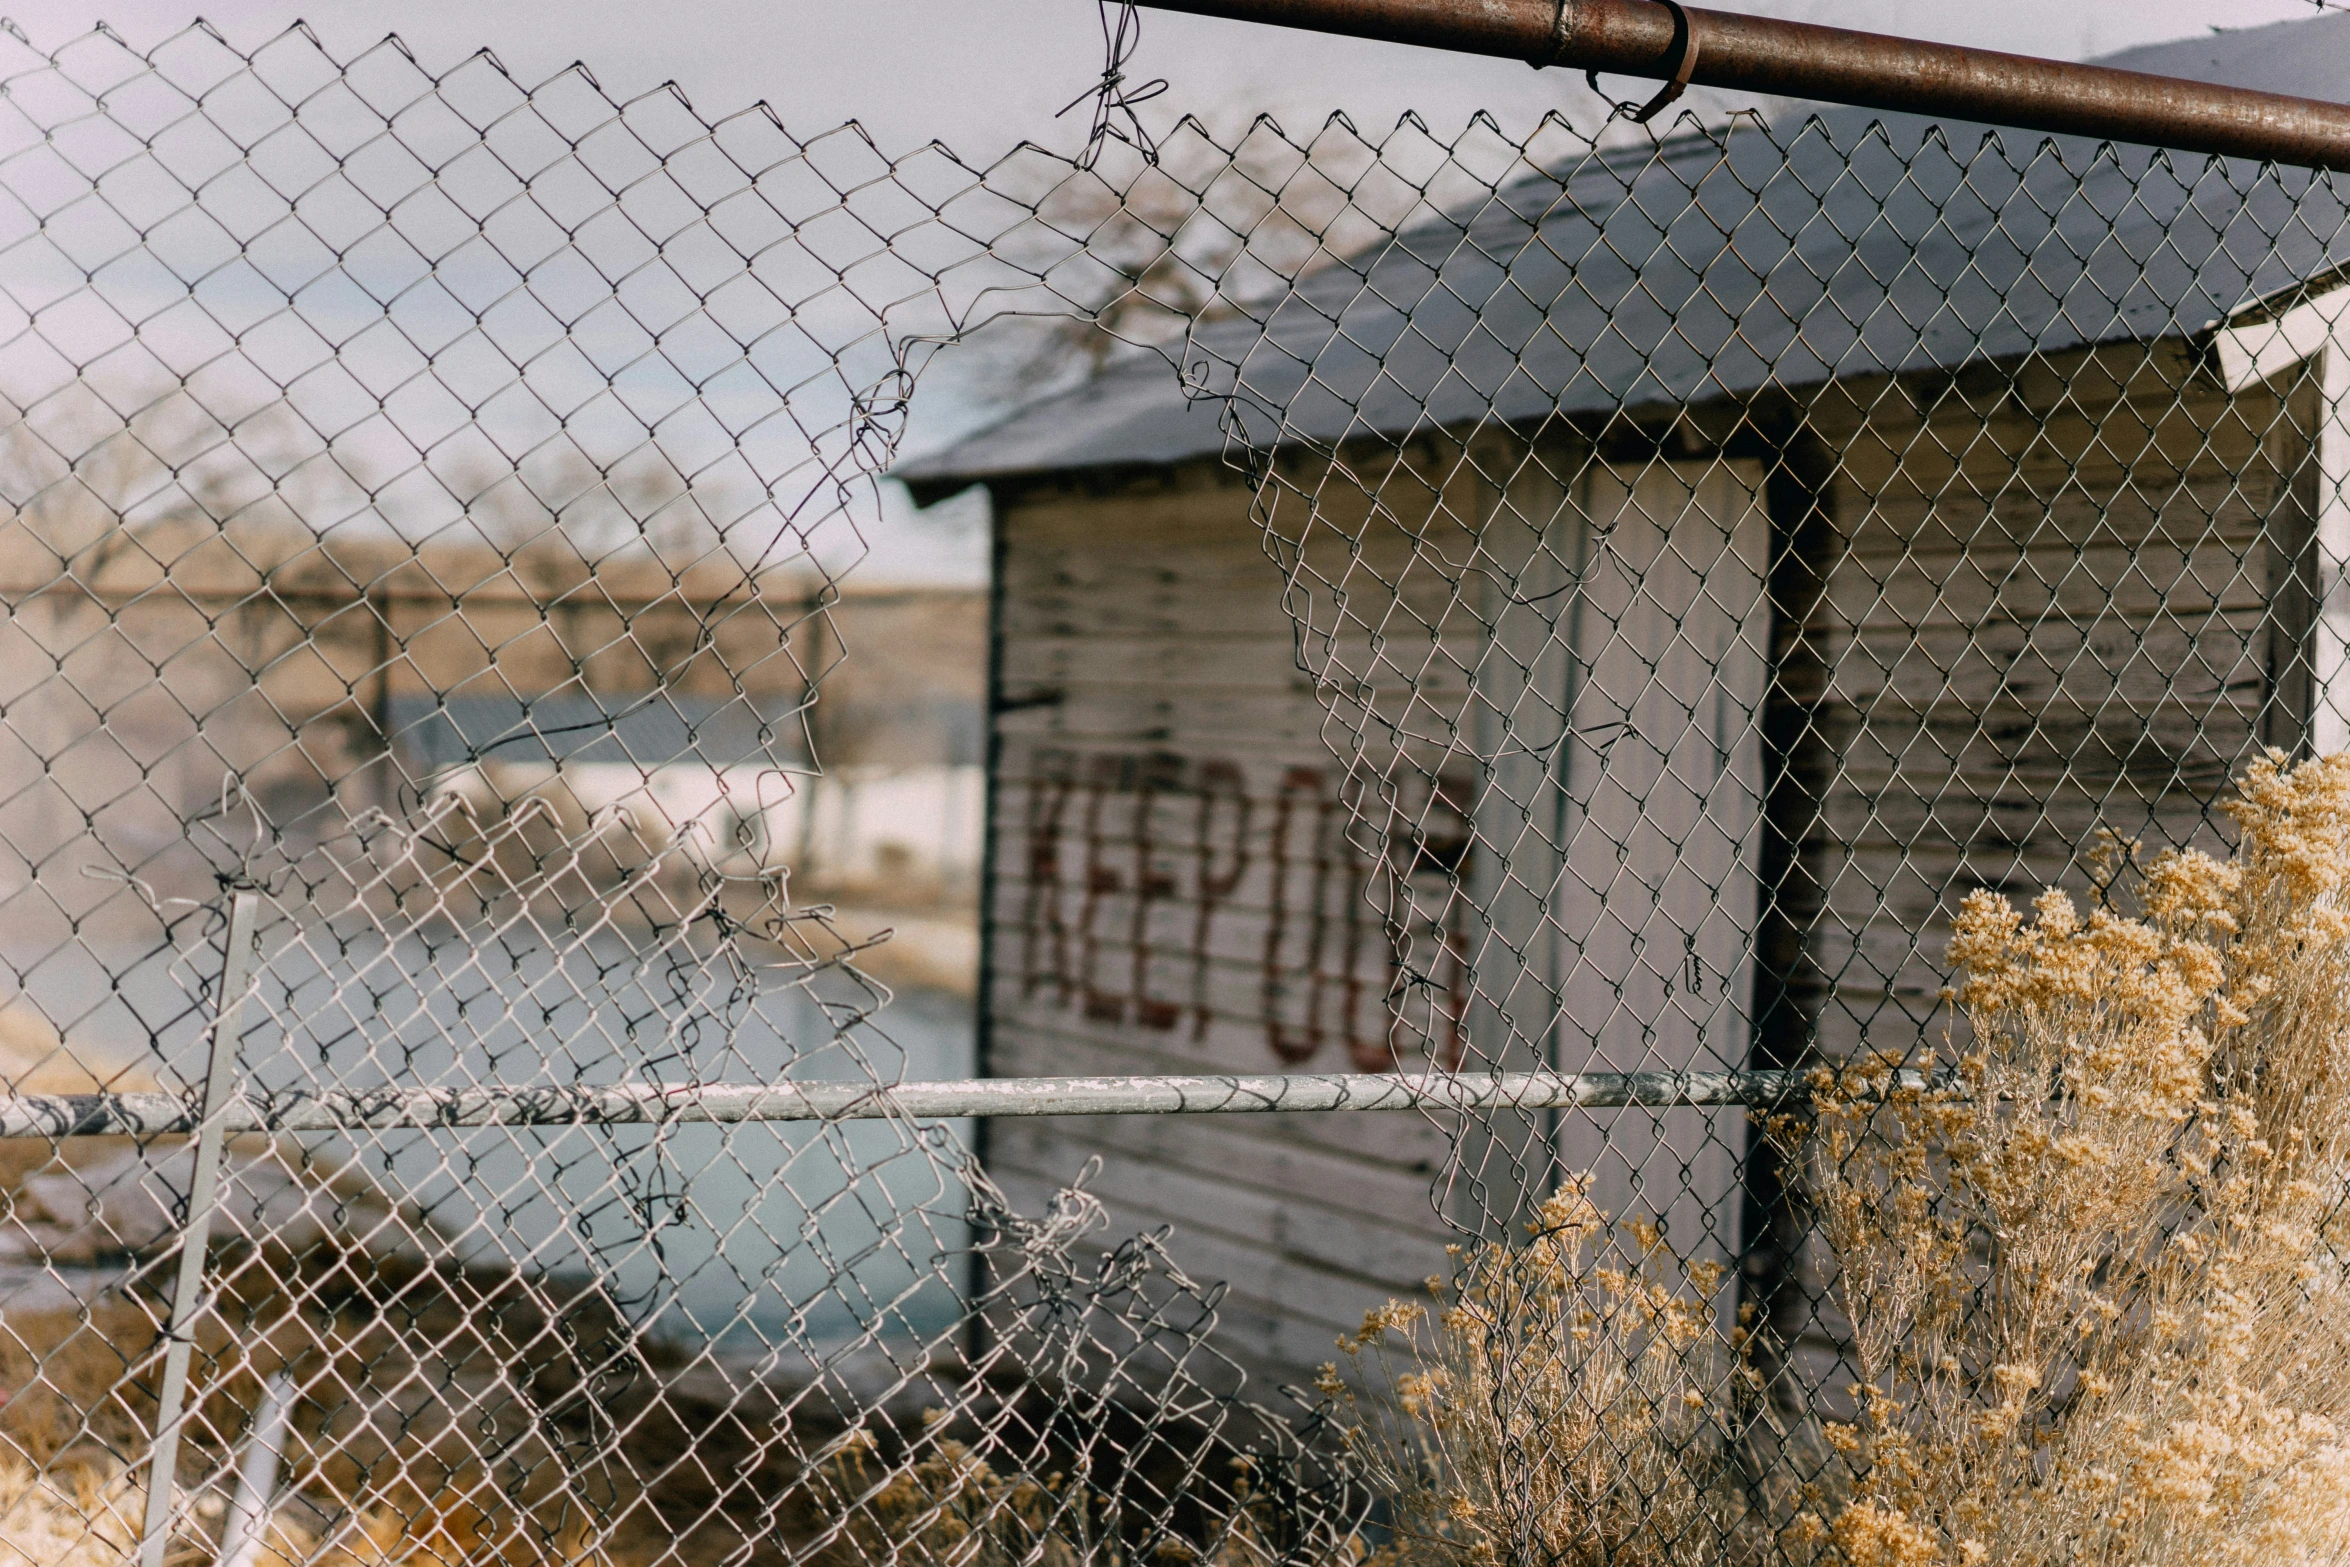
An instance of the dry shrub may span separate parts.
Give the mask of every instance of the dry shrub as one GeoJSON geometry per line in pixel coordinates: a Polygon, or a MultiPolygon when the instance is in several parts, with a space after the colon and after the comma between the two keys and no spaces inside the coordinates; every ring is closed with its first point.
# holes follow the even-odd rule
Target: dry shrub
{"type": "Polygon", "coordinates": [[[1056,1474],[1041,1482],[1024,1476],[1004,1477],[967,1445],[947,1439],[937,1442],[926,1456],[893,1466],[877,1463],[875,1438],[861,1429],[850,1433],[837,1452],[813,1469],[810,1504],[834,1521],[823,1559],[844,1564],[891,1560],[915,1567],[952,1563],[959,1567],[1004,1567],[1028,1561],[1043,1567],[1077,1567],[1090,1530],[1086,1495],[1056,1474]]]}
{"type": "Polygon", "coordinates": [[[1383,1561],[1567,1564],[1814,1562],[1860,1567],[2216,1567],[2350,1562],[2350,755],[2288,766],[2275,755],[2247,770],[2229,807],[2240,838],[2232,856],[2107,852],[2097,907],[2046,892],[2028,917],[1991,892],[1966,899],[1951,947],[1965,1041],[1923,1088],[1890,1058],[1818,1071],[1809,1113],[1771,1127],[1806,1176],[1852,1330],[1852,1419],[1773,1418],[1745,1335],[1714,1333],[1718,1269],[1674,1260],[1650,1225],[1608,1223],[1572,1184],[1545,1204],[1530,1245],[1480,1248],[1460,1259],[1437,1314],[1391,1304],[1340,1345],[1374,1374],[1325,1377],[1357,1459],[1394,1523],[1383,1561]]]}
{"type": "Polygon", "coordinates": [[[1373,1559],[1381,1564],[1536,1562],[1591,1567],[1760,1559],[1773,1537],[1740,1455],[1761,1408],[1761,1381],[1744,1352],[1745,1333],[1721,1334],[1717,1309],[1726,1269],[1675,1259],[1655,1226],[1635,1220],[1614,1233],[1578,1179],[1542,1203],[1525,1246],[1488,1245],[1457,1255],[1453,1281],[1430,1280],[1438,1311],[1399,1302],[1374,1312],[1340,1348],[1370,1375],[1325,1369],[1322,1391],[1341,1407],[1346,1440],[1367,1485],[1387,1503],[1390,1538],[1373,1559]]]}
{"type": "Polygon", "coordinates": [[[2250,768],[2229,808],[2240,834],[2233,858],[2166,852],[2084,915],[2061,891],[2040,896],[2029,919],[1990,892],[1966,899],[1950,950],[1970,1039],[1954,1060],[1951,1091],[1893,1092],[1886,1062],[1819,1076],[1808,1166],[1854,1333],[1860,1413],[1825,1434],[1849,1456],[1851,1482],[1803,1516],[1802,1538],[1831,1541],[1861,1567],[2104,1562],[2150,1567],[2350,1560],[2350,1292],[2345,1291],[2342,1206],[2350,1181],[2350,756],[2285,767],[2277,756],[2250,768]]]}
{"type": "Polygon", "coordinates": [[[1301,1519],[1252,1483],[1255,1461],[1243,1455],[1231,1460],[1238,1473],[1230,1484],[1203,1486],[1204,1541],[1158,1531],[1140,1547],[1115,1526],[1120,1508],[1080,1476],[1054,1472],[1043,1479],[999,1473],[976,1448],[943,1436],[943,1424],[927,1422],[929,1427],[895,1463],[881,1459],[878,1442],[866,1430],[850,1431],[831,1454],[812,1466],[805,1503],[819,1520],[807,1560],[831,1567],[887,1561],[903,1567],[1117,1567],[1131,1563],[1178,1567],[1350,1567],[1370,1554],[1357,1536],[1342,1530],[1336,1544],[1298,1540],[1301,1519]]]}

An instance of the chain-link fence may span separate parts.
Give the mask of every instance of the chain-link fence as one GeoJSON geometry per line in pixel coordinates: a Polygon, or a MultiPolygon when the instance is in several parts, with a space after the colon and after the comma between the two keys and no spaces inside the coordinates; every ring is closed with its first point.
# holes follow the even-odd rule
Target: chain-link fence
{"type": "MultiPolygon", "coordinates": [[[[2008,1220],[1948,1219],[1937,1370],[1883,1357],[1889,1272],[1854,1215],[1939,1213],[1997,1116],[1951,1131],[1946,943],[1965,894],[2110,884],[2099,836],[2228,852],[2227,784],[2266,751],[2339,752],[2350,738],[2344,194],[2333,176],[1825,110],[1597,142],[1570,126],[1207,131],[971,166],[936,145],[893,156],[853,127],[801,137],[764,109],[709,122],[672,92],[616,103],[583,70],[525,87],[484,56],[434,76],[393,44],[341,61],[296,30],[247,55],[199,29],[142,54],[105,32],[0,65],[1,925],[8,1220],[0,1245],[0,1539],[37,1561],[734,1562],[1978,1561],[2002,1523],[1894,1485],[1937,1397],[2035,1485],[2074,1483],[2062,1427],[2111,1377],[2086,1324],[2046,1353],[1949,1328],[2011,1282],[2008,1220]],[[989,484],[997,529],[980,1073],[894,1024],[866,931],[792,891],[836,625],[917,382],[967,433],[897,471],[931,492],[989,484]],[[1437,1316],[1380,1306],[1437,1274],[1437,1316]]],[[[2230,1452],[2257,1483],[2174,1502],[2234,1526],[2329,1468],[2316,1402],[2278,1414],[2302,1446],[2230,1452]]],[[[2166,1296],[2107,1287],[2140,1252],[2091,1223],[2066,1311],[2158,1340],[2166,1296]]],[[[2038,1098],[2103,1105],[2080,1061],[2038,1098]]]]}

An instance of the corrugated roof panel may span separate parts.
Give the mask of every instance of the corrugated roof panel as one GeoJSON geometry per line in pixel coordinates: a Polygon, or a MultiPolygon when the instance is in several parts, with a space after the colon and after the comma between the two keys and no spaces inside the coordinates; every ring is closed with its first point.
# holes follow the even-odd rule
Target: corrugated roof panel
{"type": "MultiPolygon", "coordinates": [[[[1207,399],[1189,399],[1165,356],[1137,351],[1086,382],[898,472],[920,481],[1176,460],[1218,450],[1226,406],[1248,445],[1317,444],[1492,418],[1525,424],[1551,413],[1701,402],[1866,373],[1913,371],[2097,343],[2193,333],[2247,300],[2350,257],[2350,215],[2336,189],[2307,172],[2179,158],[2172,178],[2147,170],[2164,154],[2068,139],[2051,152],[2043,138],[1841,109],[1664,143],[1647,157],[1592,156],[1555,175],[1526,176],[1476,208],[1415,225],[1355,262],[1324,267],[1275,303],[1264,321],[1228,320],[1204,326],[1182,350],[1184,363],[1208,367],[1207,399]]],[[[2295,55],[2296,25],[2262,30],[2268,57],[2295,55]]],[[[2230,78],[2262,82],[2241,47],[2229,55],[2230,78]]]]}

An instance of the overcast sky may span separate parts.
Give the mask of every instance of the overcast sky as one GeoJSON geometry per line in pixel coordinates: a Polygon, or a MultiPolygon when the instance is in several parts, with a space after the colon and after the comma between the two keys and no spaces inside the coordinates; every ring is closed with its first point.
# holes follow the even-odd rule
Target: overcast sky
{"type": "MultiPolygon", "coordinates": [[[[138,43],[150,43],[203,14],[241,46],[255,43],[301,16],[340,54],[398,31],[429,65],[487,46],[526,79],[584,59],[610,91],[629,94],[675,79],[707,116],[768,99],[796,131],[858,117],[888,145],[937,137],[980,159],[1024,135],[1053,143],[1079,134],[1079,115],[1054,124],[1053,112],[1086,89],[1100,66],[1093,0],[529,0],[105,0],[36,0],[15,14],[37,45],[52,46],[103,19],[138,43]]],[[[1495,61],[1147,11],[1139,73],[1169,78],[1174,90],[1163,102],[1225,118],[1245,108],[1300,123],[1339,108],[1372,125],[1417,108],[1441,131],[1481,106],[1518,125],[1555,106],[1581,118],[1593,101],[1578,75],[1495,61]]],[[[2213,25],[2246,26],[2313,15],[2311,0],[1715,0],[1722,8],[2069,59],[2204,31],[2213,25]]]]}
{"type": "MultiPolygon", "coordinates": [[[[151,46],[205,14],[239,48],[250,49],[303,16],[334,54],[348,58],[396,30],[428,69],[443,68],[486,46],[527,82],[584,60],[608,93],[628,97],[674,79],[706,117],[717,118],[765,98],[800,136],[856,118],[892,151],[939,137],[972,161],[985,161],[1025,137],[1072,149],[1084,133],[1084,111],[1056,122],[1054,112],[1092,86],[1102,53],[1094,0],[469,0],[229,0],[198,10],[191,0],[36,0],[15,15],[36,48],[53,49],[104,20],[138,47],[151,46]]],[[[1188,109],[1223,125],[1268,110],[1294,131],[1336,109],[1373,131],[1415,108],[1443,135],[1481,108],[1518,130],[1554,108],[1589,126],[1599,105],[1575,72],[1536,72],[1520,64],[1147,12],[1136,77],[1165,76],[1172,90],[1146,111],[1156,122],[1188,109]]],[[[2202,33],[2212,25],[2254,26],[2313,15],[2310,0],[1716,0],[1734,10],[2070,58],[2202,33]]],[[[895,487],[864,527],[875,552],[862,577],[980,582],[985,574],[983,510],[950,503],[916,522],[895,487]]]]}

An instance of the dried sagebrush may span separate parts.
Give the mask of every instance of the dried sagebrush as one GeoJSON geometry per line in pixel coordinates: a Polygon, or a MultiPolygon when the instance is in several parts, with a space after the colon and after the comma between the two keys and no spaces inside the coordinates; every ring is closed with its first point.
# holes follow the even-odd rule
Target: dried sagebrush
{"type": "Polygon", "coordinates": [[[2350,1563],[2350,756],[2288,766],[2276,756],[2247,771],[2231,809],[2240,841],[2227,861],[2197,851],[2160,855],[2084,914],[2065,893],[2044,894],[2028,918],[1994,893],[1967,899],[1951,947],[1967,1041],[1923,1089],[1883,1059],[1819,1071],[1809,1116],[1775,1128],[1808,1178],[1861,1375],[1848,1421],[1801,1411],[1788,1430],[1774,1422],[1743,1333],[1717,1333],[1719,1271],[1675,1260],[1650,1225],[1608,1222],[1572,1183],[1544,1205],[1531,1243],[1463,1255],[1436,1311],[1391,1304],[1343,1344],[1357,1374],[1325,1374],[1356,1462],[1393,1526],[1384,1563],[1840,1563],[1850,1567],[2183,1567],[2350,1563]]]}
{"type": "Polygon", "coordinates": [[[1759,1560],[1771,1538],[1740,1461],[1741,1432],[1760,1405],[1760,1382],[1740,1350],[1742,1334],[1721,1334],[1716,1303],[1726,1272],[1716,1263],[1681,1264],[1654,1226],[1636,1220],[1614,1229],[1585,1196],[1587,1182],[1571,1181],[1541,1205],[1526,1246],[1484,1245],[1457,1257],[1453,1281],[1430,1280],[1438,1310],[1397,1302],[1367,1316],[1360,1336],[1339,1341],[1356,1374],[1326,1367],[1321,1389],[1334,1403],[1362,1480],[1385,1502],[1391,1536],[1374,1558],[1375,1567],[1534,1562],[1572,1567],[1759,1560]]]}
{"type": "Polygon", "coordinates": [[[852,1431],[813,1469],[816,1547],[802,1559],[827,1566],[886,1562],[901,1567],[1163,1567],[1356,1567],[1370,1553],[1355,1532],[1278,1505],[1277,1491],[1256,1484],[1256,1460],[1236,1456],[1232,1482],[1200,1486],[1204,1541],[1150,1528],[1140,1543],[1118,1525],[1120,1506],[1079,1476],[1052,1473],[1042,1480],[998,1471],[977,1448],[944,1436],[946,1417],[933,1411],[924,1431],[893,1464],[879,1458],[879,1442],[867,1431],[852,1431]]]}
{"type": "Polygon", "coordinates": [[[1887,1061],[1820,1073],[1804,1154],[1852,1328],[1859,1415],[1826,1433],[1848,1458],[1847,1483],[1817,1493],[1789,1543],[1832,1546],[1856,1567],[2110,1563],[2141,1567],[2350,1561],[2350,1310],[2340,1218],[2350,1179],[2350,756],[2287,766],[2275,756],[2249,769],[2230,808],[2240,836],[2232,858],[2166,852],[2131,879],[2135,913],[2111,896],[2085,914],[2061,891],[2043,894],[2029,918],[1990,892],[1966,899],[1950,950],[1969,1039],[1948,1064],[1951,1088],[1897,1089],[1887,1061]]]}

